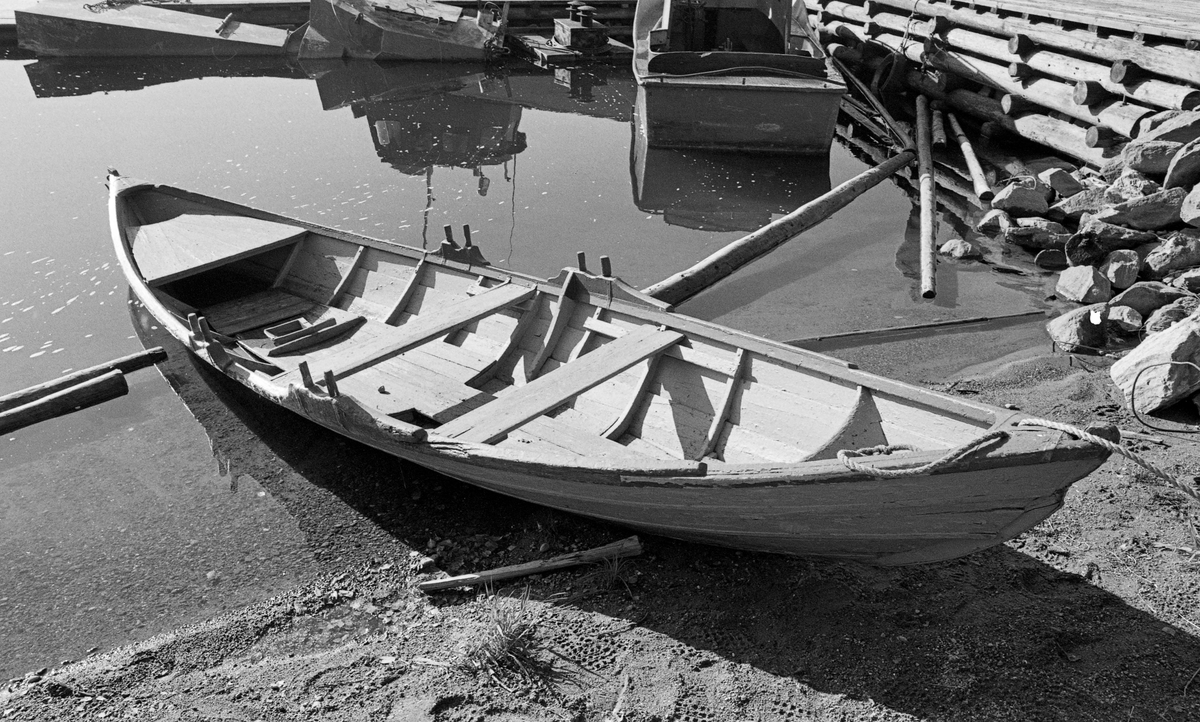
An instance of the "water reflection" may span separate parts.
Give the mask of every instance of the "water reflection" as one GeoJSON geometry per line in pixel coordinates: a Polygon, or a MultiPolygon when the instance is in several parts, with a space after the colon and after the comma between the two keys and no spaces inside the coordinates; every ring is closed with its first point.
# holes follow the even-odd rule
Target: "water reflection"
{"type": "Polygon", "coordinates": [[[302,79],[307,76],[302,69],[281,57],[237,57],[227,60],[196,58],[150,58],[146,59],[75,57],[43,58],[25,66],[25,71],[36,98],[77,96],[118,91],[133,91],[157,85],[210,77],[272,77],[302,79]]]}
{"type": "Polygon", "coordinates": [[[630,176],[634,203],[641,211],[661,215],[669,225],[708,231],[752,231],[830,190],[829,155],[776,157],[747,155],[742,153],[654,148],[648,146],[643,126],[635,122],[635,135],[630,152],[630,176]]]}

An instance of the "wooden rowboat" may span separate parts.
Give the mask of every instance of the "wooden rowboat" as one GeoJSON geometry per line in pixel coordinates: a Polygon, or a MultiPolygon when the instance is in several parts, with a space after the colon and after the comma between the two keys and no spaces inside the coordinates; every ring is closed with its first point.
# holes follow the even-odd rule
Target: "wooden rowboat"
{"type": "Polygon", "coordinates": [[[936,561],[966,554],[1010,539],[1057,510],[1069,485],[1102,464],[1108,452],[1050,430],[1017,425],[1024,416],[864,373],[853,365],[677,314],[608,274],[570,268],[548,281],[487,266],[476,246],[446,241],[436,253],[347,233],[189,192],[113,175],[109,177],[112,241],[133,292],[166,329],[202,359],[266,398],[353,439],[455,478],[521,499],[662,535],[744,549],[860,559],[889,565],[936,561]],[[839,461],[838,451],[907,443],[920,451],[875,456],[839,461]],[[952,456],[933,471],[920,467],[952,456]]]}

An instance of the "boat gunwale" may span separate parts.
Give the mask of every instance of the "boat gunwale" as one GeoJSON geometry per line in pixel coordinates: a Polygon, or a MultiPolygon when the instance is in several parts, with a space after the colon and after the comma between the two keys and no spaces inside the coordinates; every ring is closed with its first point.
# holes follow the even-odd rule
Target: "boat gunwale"
{"type": "MultiPolygon", "coordinates": [[[[428,438],[415,443],[436,452],[492,459],[499,463],[519,462],[533,469],[560,470],[565,466],[611,474],[613,484],[673,483],[672,478],[705,477],[707,487],[777,486],[864,480],[870,475],[850,470],[836,460],[744,464],[720,462],[717,466],[695,461],[652,459],[643,465],[615,463],[563,462],[490,445],[462,442],[437,435],[437,428],[429,429],[428,438]]],[[[743,348],[792,369],[832,381],[855,384],[934,412],[990,426],[980,432],[1012,426],[1025,415],[949,397],[939,393],[863,372],[830,357],[728,329],[703,320],[616,300],[609,306],[630,315],[702,337],[707,341],[743,348]]],[[[449,260],[417,248],[336,229],[177,188],[116,176],[110,178],[110,218],[114,243],[127,278],[138,297],[177,339],[196,352],[191,331],[157,296],[136,269],[125,216],[131,197],[139,192],[156,192],[246,216],[291,223],[336,239],[420,259],[499,280],[518,280],[555,295],[561,287],[523,274],[502,272],[495,268],[449,260]]],[[[971,468],[1035,464],[1061,453],[1084,456],[1090,445],[1057,435],[1037,449],[980,456],[969,463],[971,468]]],[[[225,368],[210,363],[261,394],[283,405],[290,388],[275,383],[271,377],[235,364],[225,368]]],[[[868,461],[880,469],[904,469],[942,457],[945,448],[868,461]]],[[[356,435],[360,439],[374,430],[363,428],[356,435]]]]}

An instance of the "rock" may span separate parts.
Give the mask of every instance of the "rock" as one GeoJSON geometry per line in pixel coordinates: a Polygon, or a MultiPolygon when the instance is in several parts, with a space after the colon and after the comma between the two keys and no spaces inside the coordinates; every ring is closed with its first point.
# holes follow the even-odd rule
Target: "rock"
{"type": "Polygon", "coordinates": [[[1159,241],[1157,235],[1144,231],[1136,231],[1096,220],[1094,216],[1086,216],[1079,227],[1079,231],[1068,240],[1064,247],[1069,262],[1073,265],[1099,265],[1112,251],[1136,248],[1145,244],[1159,241]]]}
{"type": "Polygon", "coordinates": [[[1173,271],[1185,269],[1200,265],[1200,230],[1185,230],[1168,234],[1159,245],[1146,256],[1143,265],[1144,274],[1151,279],[1160,279],[1173,271]]]}
{"type": "Polygon", "coordinates": [[[1100,171],[1100,175],[1106,182],[1111,183],[1126,169],[1122,156],[1117,156],[1107,161],[1102,167],[1100,171]]]}
{"type": "Polygon", "coordinates": [[[1194,268],[1183,272],[1177,276],[1172,280],[1170,285],[1174,287],[1194,293],[1200,293],[1200,268],[1194,268]]]}
{"type": "Polygon", "coordinates": [[[1005,230],[1013,225],[1012,219],[1005,211],[997,209],[992,209],[985,214],[976,225],[976,230],[989,235],[998,235],[1005,230]]]}
{"type": "Polygon", "coordinates": [[[1151,195],[1130,200],[1101,211],[1094,216],[1097,220],[1140,230],[1157,230],[1180,223],[1180,211],[1183,201],[1188,194],[1183,188],[1172,188],[1160,191],[1151,195]]]}
{"type": "Polygon", "coordinates": [[[1071,236],[1065,233],[1053,233],[1043,228],[1036,226],[1027,226],[1023,227],[1010,227],[1003,232],[1003,240],[1007,243],[1020,246],[1027,249],[1037,250],[1048,249],[1064,249],[1067,241],[1071,236]]]}
{"type": "Polygon", "coordinates": [[[1160,184],[1133,170],[1126,170],[1114,180],[1105,193],[1105,199],[1111,204],[1118,204],[1130,200],[1154,194],[1163,189],[1160,184]]]}
{"type": "Polygon", "coordinates": [[[1111,378],[1121,390],[1130,406],[1143,413],[1156,411],[1188,397],[1200,390],[1200,368],[1192,366],[1200,357],[1200,315],[1192,315],[1161,332],[1149,336],[1136,348],[1115,363],[1110,370],[1111,378]],[[1134,380],[1138,381],[1135,398],[1134,380]]]}
{"type": "Polygon", "coordinates": [[[1103,303],[1074,309],[1047,322],[1047,331],[1057,347],[1068,353],[1083,352],[1092,352],[1104,346],[1107,321],[1107,309],[1103,303]]]}
{"type": "Polygon", "coordinates": [[[1043,218],[1035,217],[1026,217],[1017,219],[1016,223],[1018,227],[1025,228],[1037,228],[1052,234],[1069,234],[1069,230],[1060,223],[1043,218]]]}
{"type": "Polygon", "coordinates": [[[1108,206],[1105,188],[1085,190],[1068,198],[1062,200],[1051,206],[1047,213],[1050,218],[1059,221],[1078,223],[1083,215],[1096,213],[1108,206]]]}
{"type": "Polygon", "coordinates": [[[1159,122],[1149,119],[1142,121],[1138,139],[1142,141],[1160,140],[1187,143],[1200,137],[1200,111],[1185,111],[1172,116],[1159,122]]]}
{"type": "Polygon", "coordinates": [[[1056,294],[1061,298],[1077,302],[1090,304],[1107,301],[1112,297],[1111,285],[1108,279],[1096,269],[1090,266],[1075,266],[1066,269],[1060,274],[1056,287],[1056,294]]]}
{"type": "Polygon", "coordinates": [[[1136,283],[1112,299],[1109,303],[1109,307],[1121,305],[1128,306],[1135,309],[1143,318],[1147,317],[1154,311],[1188,295],[1186,292],[1168,286],[1160,282],[1152,281],[1144,281],[1136,283]]]}
{"type": "Polygon", "coordinates": [[[1200,228],[1200,185],[1197,185],[1186,197],[1180,209],[1180,216],[1182,221],[1191,226],[1200,228]]]}
{"type": "Polygon", "coordinates": [[[1200,181],[1200,137],[1184,145],[1173,157],[1166,173],[1163,184],[1163,188],[1173,188],[1178,187],[1190,189],[1200,181]]]}
{"type": "Polygon", "coordinates": [[[1160,176],[1167,172],[1172,158],[1184,144],[1173,141],[1146,141],[1138,139],[1131,142],[1124,149],[1122,158],[1126,167],[1147,175],[1160,176]]]}
{"type": "Polygon", "coordinates": [[[1181,298],[1155,311],[1145,322],[1145,328],[1147,335],[1164,331],[1176,323],[1195,313],[1200,306],[1200,298],[1191,296],[1181,298]]]}
{"type": "Polygon", "coordinates": [[[1037,253],[1034,259],[1035,265],[1043,269],[1056,272],[1064,270],[1070,266],[1064,251],[1057,249],[1043,249],[1037,253]]]}
{"type": "Polygon", "coordinates": [[[1143,317],[1133,308],[1126,306],[1115,306],[1109,308],[1108,315],[1108,320],[1111,326],[1123,332],[1128,333],[1136,332],[1141,328],[1143,321],[1143,317]]]}
{"type": "Polygon", "coordinates": [[[1066,170],[1056,167],[1040,172],[1037,176],[1040,182],[1049,187],[1062,198],[1068,198],[1082,191],[1084,186],[1066,170]]]}
{"type": "Polygon", "coordinates": [[[1025,179],[1003,187],[991,201],[992,208],[1003,210],[1013,217],[1044,216],[1049,209],[1048,200],[1049,188],[1034,179],[1025,179]]]}
{"type": "Polygon", "coordinates": [[[1141,265],[1141,260],[1135,251],[1126,249],[1120,249],[1111,252],[1099,268],[1100,273],[1106,277],[1114,290],[1123,290],[1128,288],[1136,282],[1141,265]]]}
{"type": "Polygon", "coordinates": [[[1144,136],[1150,134],[1164,123],[1186,113],[1182,110],[1174,109],[1172,110],[1165,110],[1143,118],[1139,123],[1138,132],[1139,136],[1144,136]]]}
{"type": "Polygon", "coordinates": [[[979,258],[983,255],[975,246],[963,239],[959,238],[953,238],[944,243],[939,249],[940,254],[959,260],[968,259],[979,258]]]}

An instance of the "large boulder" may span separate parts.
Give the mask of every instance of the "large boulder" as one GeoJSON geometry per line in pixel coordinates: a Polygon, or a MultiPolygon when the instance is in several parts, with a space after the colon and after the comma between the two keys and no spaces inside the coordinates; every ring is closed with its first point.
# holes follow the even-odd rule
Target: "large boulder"
{"type": "Polygon", "coordinates": [[[998,235],[1014,225],[1012,218],[1003,210],[995,209],[991,209],[976,223],[976,230],[982,233],[994,236],[998,235]]]}
{"type": "Polygon", "coordinates": [[[1161,279],[1173,271],[1185,269],[1200,265],[1200,230],[1182,230],[1167,235],[1159,245],[1147,255],[1143,263],[1143,275],[1153,279],[1161,279]]]}
{"type": "Polygon", "coordinates": [[[1107,322],[1107,309],[1104,304],[1097,304],[1071,310],[1047,322],[1047,331],[1057,347],[1068,353],[1094,352],[1104,347],[1107,322]]]}
{"type": "Polygon", "coordinates": [[[1200,137],[1184,145],[1174,156],[1169,166],[1162,184],[1164,188],[1181,187],[1191,189],[1200,179],[1200,137]]]}
{"type": "Polygon", "coordinates": [[[1158,240],[1157,235],[1146,231],[1136,231],[1100,221],[1093,216],[1085,216],[1077,232],[1065,244],[1064,249],[1071,265],[1096,265],[1103,262],[1109,253],[1118,250],[1135,248],[1158,240]]]}
{"type": "Polygon", "coordinates": [[[1036,175],[1039,181],[1050,188],[1061,198],[1068,198],[1080,192],[1084,189],[1082,184],[1066,170],[1058,167],[1045,169],[1036,175]]]}
{"type": "Polygon", "coordinates": [[[1127,144],[1122,154],[1122,159],[1126,167],[1146,175],[1161,176],[1167,172],[1173,156],[1184,144],[1173,141],[1146,141],[1138,139],[1127,144]]]}
{"type": "Polygon", "coordinates": [[[1095,215],[1098,220],[1140,230],[1156,230],[1166,228],[1181,223],[1180,212],[1184,200],[1188,194],[1183,188],[1172,188],[1160,191],[1151,195],[1130,200],[1101,211],[1095,215]]]}
{"type": "Polygon", "coordinates": [[[1158,140],[1188,143],[1200,137],[1200,111],[1183,111],[1157,123],[1149,118],[1142,121],[1138,138],[1142,142],[1158,140]]]}
{"type": "Polygon", "coordinates": [[[1051,194],[1049,188],[1036,179],[1026,178],[1008,185],[997,192],[991,202],[992,208],[1002,210],[1014,217],[1037,217],[1044,216],[1049,209],[1048,200],[1051,194]]]}
{"type": "Polygon", "coordinates": [[[1161,184],[1136,171],[1127,169],[1113,181],[1106,191],[1105,198],[1110,204],[1118,204],[1126,201],[1151,195],[1163,189],[1161,184]]]}
{"type": "Polygon", "coordinates": [[[1048,217],[1056,221],[1078,223],[1084,214],[1095,214],[1111,204],[1106,200],[1106,192],[1104,188],[1086,190],[1059,201],[1049,208],[1047,213],[1048,217]]]}
{"type": "Polygon", "coordinates": [[[1111,328],[1124,333],[1131,333],[1140,330],[1143,323],[1143,319],[1137,311],[1127,306],[1117,306],[1108,308],[1108,320],[1111,328]]]}
{"type": "Polygon", "coordinates": [[[1062,271],[1056,285],[1056,294],[1061,298],[1081,303],[1090,304],[1108,301],[1112,296],[1111,282],[1093,266],[1073,266],[1062,271]]]}
{"type": "Polygon", "coordinates": [[[1152,412],[1162,409],[1190,396],[1200,390],[1200,315],[1194,314],[1163,331],[1149,336],[1127,355],[1116,362],[1110,369],[1111,378],[1121,390],[1130,406],[1141,412],[1152,412]]]}
{"type": "Polygon", "coordinates": [[[1174,277],[1171,281],[1171,286],[1193,293],[1200,293],[1200,268],[1194,268],[1185,271],[1174,277]]]}
{"type": "Polygon", "coordinates": [[[1138,128],[1138,135],[1140,140],[1149,136],[1163,124],[1180,116],[1185,115],[1188,111],[1173,109],[1161,111],[1143,118],[1139,121],[1138,128]]]}
{"type": "Polygon", "coordinates": [[[1109,302],[1108,306],[1128,306],[1138,311],[1143,317],[1147,317],[1156,310],[1190,294],[1179,289],[1168,286],[1160,282],[1150,281],[1145,281],[1136,283],[1115,297],[1109,302]]]}
{"type": "Polygon", "coordinates": [[[1200,228],[1200,185],[1196,185],[1186,197],[1180,208],[1180,215],[1181,221],[1191,226],[1200,228]]]}
{"type": "Polygon", "coordinates": [[[1180,321],[1195,313],[1200,306],[1200,298],[1189,296],[1177,300],[1155,311],[1145,322],[1145,330],[1147,335],[1163,331],[1180,321]]]}
{"type": "Polygon", "coordinates": [[[1135,251],[1126,249],[1114,250],[1109,254],[1099,268],[1100,273],[1108,279],[1113,289],[1118,291],[1126,289],[1133,285],[1137,280],[1141,264],[1141,260],[1135,251]]]}

